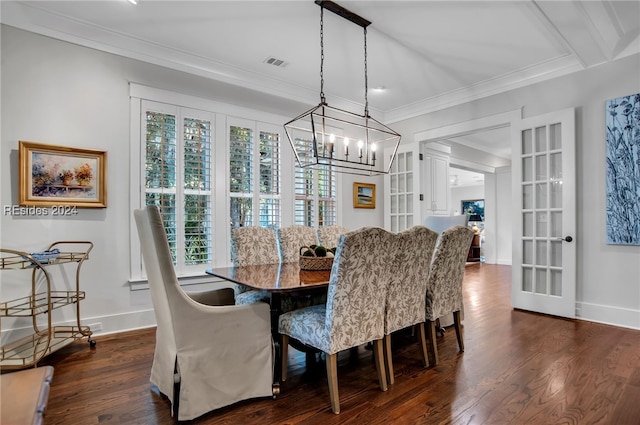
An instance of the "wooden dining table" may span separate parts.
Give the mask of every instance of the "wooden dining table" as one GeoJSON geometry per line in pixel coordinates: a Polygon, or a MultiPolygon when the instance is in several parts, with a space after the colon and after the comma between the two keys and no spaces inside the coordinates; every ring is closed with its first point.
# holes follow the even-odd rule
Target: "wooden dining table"
{"type": "Polygon", "coordinates": [[[235,283],[241,284],[257,290],[262,290],[269,294],[271,310],[271,323],[273,335],[277,337],[278,318],[282,312],[281,307],[281,294],[289,294],[293,296],[306,296],[326,292],[330,278],[331,270],[301,270],[297,261],[288,263],[279,263],[256,265],[222,267],[207,269],[205,273],[235,283]]]}

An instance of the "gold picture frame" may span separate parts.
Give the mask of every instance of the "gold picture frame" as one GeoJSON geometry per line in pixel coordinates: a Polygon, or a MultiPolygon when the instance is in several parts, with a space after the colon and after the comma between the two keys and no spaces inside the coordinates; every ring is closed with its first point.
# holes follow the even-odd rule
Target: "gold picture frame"
{"type": "Polygon", "coordinates": [[[353,187],[353,202],[354,208],[368,208],[372,209],[376,207],[376,185],[367,183],[358,182],[354,182],[353,187]]]}
{"type": "Polygon", "coordinates": [[[106,151],[52,145],[23,141],[19,141],[19,204],[26,206],[70,206],[90,208],[106,208],[106,151]]]}

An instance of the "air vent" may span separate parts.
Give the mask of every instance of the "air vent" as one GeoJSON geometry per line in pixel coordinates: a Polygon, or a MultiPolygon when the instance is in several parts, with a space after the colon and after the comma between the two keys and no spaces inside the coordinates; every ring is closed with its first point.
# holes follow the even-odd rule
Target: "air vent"
{"type": "Polygon", "coordinates": [[[289,63],[284,61],[284,60],[273,57],[269,57],[263,62],[277,67],[286,67],[288,64],[289,63]]]}

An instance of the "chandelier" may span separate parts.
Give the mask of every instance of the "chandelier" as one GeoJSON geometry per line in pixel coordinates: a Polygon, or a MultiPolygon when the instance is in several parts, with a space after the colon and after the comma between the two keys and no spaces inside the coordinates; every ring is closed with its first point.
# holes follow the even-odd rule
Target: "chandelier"
{"type": "Polygon", "coordinates": [[[294,151],[300,167],[316,168],[328,165],[338,172],[361,175],[371,175],[388,174],[402,136],[370,116],[368,106],[367,51],[367,27],[371,22],[359,16],[331,1],[314,0],[320,7],[320,103],[316,106],[288,122],[284,126],[287,137],[294,151]],[[324,88],[324,8],[364,28],[364,114],[359,114],[329,106],[325,99],[324,88]],[[391,148],[388,164],[383,158],[384,148],[391,148]]]}

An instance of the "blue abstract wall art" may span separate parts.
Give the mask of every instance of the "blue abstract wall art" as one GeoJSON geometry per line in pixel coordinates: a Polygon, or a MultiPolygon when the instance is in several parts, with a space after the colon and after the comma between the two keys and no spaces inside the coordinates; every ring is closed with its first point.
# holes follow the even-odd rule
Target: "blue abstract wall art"
{"type": "Polygon", "coordinates": [[[606,101],[606,240],[608,244],[633,245],[640,245],[640,93],[606,101]]]}

